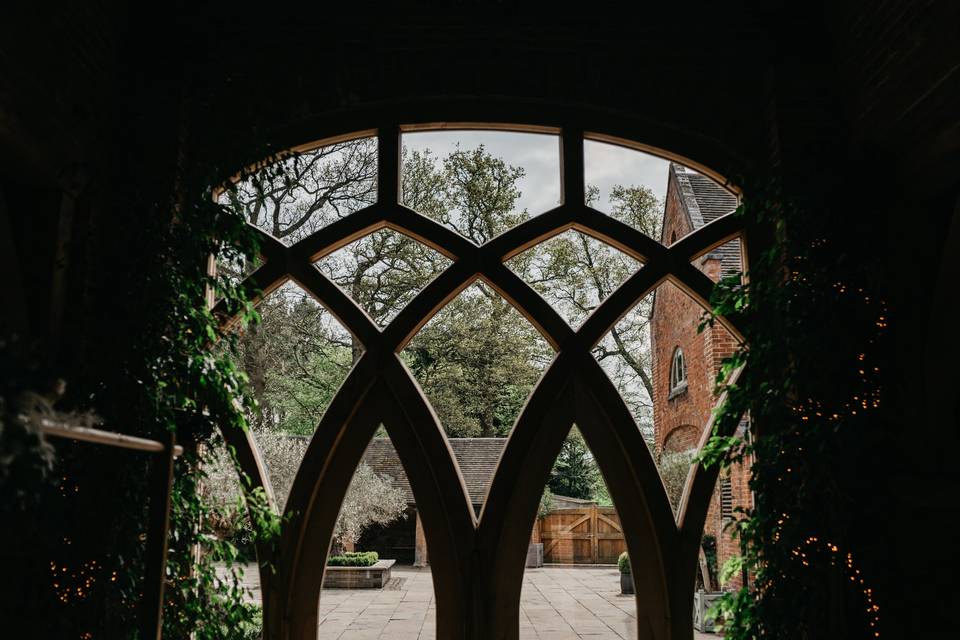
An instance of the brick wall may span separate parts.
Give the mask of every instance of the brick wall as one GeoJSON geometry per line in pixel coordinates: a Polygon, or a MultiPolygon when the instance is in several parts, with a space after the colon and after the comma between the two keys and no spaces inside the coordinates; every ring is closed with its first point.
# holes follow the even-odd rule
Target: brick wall
{"type": "MultiPolygon", "coordinates": [[[[734,351],[736,343],[732,335],[722,327],[718,326],[697,331],[704,309],[688,295],[670,283],[663,283],[656,291],[651,327],[654,397],[654,428],[656,453],[688,451],[697,447],[716,403],[715,382],[722,360],[734,351]],[[687,381],[686,389],[670,391],[671,368],[676,348],[682,349],[685,358],[687,381]]],[[[727,493],[726,500],[721,501],[721,481],[714,493],[703,533],[717,538],[718,569],[732,556],[739,554],[739,544],[725,527],[737,508],[750,506],[747,470],[738,467],[730,470],[721,480],[727,493]]],[[[665,204],[663,240],[668,244],[692,232],[693,228],[684,206],[683,197],[671,171],[665,204]]],[[[721,272],[721,260],[709,254],[694,263],[712,280],[719,281],[721,272]]],[[[741,583],[738,576],[728,587],[735,588],[741,583]]]]}

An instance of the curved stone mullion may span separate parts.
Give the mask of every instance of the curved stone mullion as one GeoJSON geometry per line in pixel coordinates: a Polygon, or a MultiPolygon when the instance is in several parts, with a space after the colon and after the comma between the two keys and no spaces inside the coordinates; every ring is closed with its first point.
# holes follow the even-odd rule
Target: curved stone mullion
{"type": "Polygon", "coordinates": [[[383,213],[388,227],[412,237],[446,256],[452,260],[464,259],[477,253],[478,247],[455,231],[424,215],[398,203],[383,213]]]}
{"type": "Polygon", "coordinates": [[[563,205],[531,218],[497,236],[482,246],[482,250],[493,259],[500,261],[506,261],[535,245],[567,230],[573,226],[575,213],[579,207],[564,205],[563,205]]]}
{"type": "MultiPolygon", "coordinates": [[[[241,284],[246,296],[256,306],[271,293],[281,287],[289,279],[285,259],[274,261],[267,261],[251,274],[245,278],[241,284]]],[[[216,303],[212,310],[213,315],[217,318],[222,329],[227,330],[234,327],[240,319],[240,314],[229,312],[223,300],[216,303]]]]}
{"type": "Polygon", "coordinates": [[[598,306],[586,319],[577,334],[578,340],[588,348],[592,348],[613,326],[643,298],[669,277],[661,262],[656,262],[643,267],[625,281],[598,306]]]}
{"type": "Polygon", "coordinates": [[[290,265],[290,275],[297,283],[313,296],[370,352],[380,348],[381,334],[373,320],[344,292],[309,262],[298,265],[290,265]]]}
{"type": "Polygon", "coordinates": [[[383,344],[385,350],[399,351],[403,349],[412,337],[434,316],[436,312],[473,282],[477,276],[476,264],[469,262],[456,262],[440,274],[423,289],[402,309],[383,331],[383,344]]]}
{"type": "Polygon", "coordinates": [[[455,516],[454,524],[459,527],[459,534],[467,532],[464,527],[468,524],[471,535],[477,523],[465,484],[439,419],[412,374],[401,361],[398,354],[384,354],[380,373],[398,402],[392,408],[400,412],[408,422],[406,426],[413,430],[407,435],[413,435],[427,454],[436,458],[428,465],[435,468],[431,475],[436,479],[436,486],[432,488],[439,494],[455,516]]]}
{"type": "Polygon", "coordinates": [[[374,400],[378,394],[370,392],[377,380],[378,364],[375,356],[365,353],[355,364],[324,413],[301,462],[286,504],[277,565],[276,588],[270,591],[269,609],[276,617],[264,620],[264,629],[272,631],[268,637],[302,640],[315,640],[318,614],[317,606],[328,547],[346,490],[369,442],[380,422],[380,408],[374,400]]]}
{"type": "MultiPolygon", "coordinates": [[[[708,467],[696,460],[686,481],[677,516],[681,549],[679,557],[682,563],[678,570],[689,575],[690,583],[694,581],[697,568],[698,553],[710,504],[720,470],[718,465],[708,467]]],[[[698,454],[702,452],[718,426],[716,436],[732,436],[739,424],[716,425],[716,412],[712,414],[701,436],[697,448],[698,454]]],[[[742,366],[732,373],[726,384],[735,385],[742,376],[746,366],[742,366]]],[[[717,400],[716,407],[722,406],[726,400],[726,391],[717,400]]]]}
{"type": "MultiPolygon", "coordinates": [[[[649,487],[653,492],[644,494],[653,524],[661,543],[668,551],[677,533],[676,522],[660,475],[647,444],[622,396],[597,360],[590,354],[581,354],[576,370],[579,378],[589,391],[595,403],[594,408],[606,417],[611,429],[610,436],[615,438],[617,450],[629,461],[635,475],[634,485],[642,488],[649,487]]],[[[605,442],[604,446],[613,446],[613,442],[605,442]]],[[[578,411],[584,407],[578,406],[578,411]]]]}
{"type": "Polygon", "coordinates": [[[380,204],[374,204],[343,217],[323,227],[286,250],[291,264],[307,262],[311,263],[385,226],[384,218],[388,209],[380,204]]]}
{"type": "Polygon", "coordinates": [[[474,556],[473,544],[476,534],[476,519],[467,488],[452,450],[437,416],[410,372],[403,364],[398,355],[384,353],[380,372],[387,392],[375,401],[382,406],[383,422],[393,443],[414,493],[427,544],[437,605],[436,612],[437,637],[458,639],[467,637],[468,620],[472,618],[471,594],[474,556]]]}
{"type": "MultiPolygon", "coordinates": [[[[668,275],[668,279],[675,285],[694,299],[706,312],[712,308],[710,299],[716,283],[689,262],[674,264],[674,270],[668,275]]],[[[742,315],[721,315],[716,318],[733,336],[741,344],[745,342],[743,335],[736,325],[743,323],[742,315]]]]}
{"type": "Polygon", "coordinates": [[[646,265],[656,262],[667,262],[671,259],[668,248],[634,228],[610,216],[585,205],[581,205],[575,215],[574,228],[614,247],[646,265]]]}
{"type": "Polygon", "coordinates": [[[725,214],[713,220],[673,243],[669,249],[677,261],[688,263],[705,254],[717,247],[743,235],[743,219],[733,214],[725,214]]]}
{"type": "Polygon", "coordinates": [[[499,461],[482,510],[477,535],[477,561],[473,595],[477,617],[471,637],[514,639],[518,636],[519,602],[527,548],[540,499],[555,460],[572,424],[572,407],[569,386],[574,358],[563,351],[551,365],[527,401],[509,437],[499,461]]]}
{"type": "MultiPolygon", "coordinates": [[[[682,597],[681,586],[670,574],[676,562],[679,536],[663,484],[646,442],[618,391],[597,362],[589,355],[581,355],[574,387],[575,398],[573,419],[598,463],[620,519],[631,562],[636,598],[638,631],[653,638],[688,637],[676,634],[677,596],[682,597]]],[[[683,605],[688,609],[692,596],[683,605]]]]}
{"type": "Polygon", "coordinates": [[[530,322],[555,350],[559,350],[564,344],[568,344],[574,336],[574,331],[549,303],[531,287],[503,264],[498,263],[488,266],[479,276],[501,295],[530,322]]]}

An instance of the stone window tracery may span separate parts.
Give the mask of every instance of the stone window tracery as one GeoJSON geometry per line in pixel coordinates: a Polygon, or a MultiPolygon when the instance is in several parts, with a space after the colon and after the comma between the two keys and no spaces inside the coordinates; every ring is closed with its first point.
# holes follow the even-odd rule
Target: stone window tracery
{"type": "MultiPolygon", "coordinates": [[[[374,432],[383,424],[395,444],[417,499],[433,569],[437,638],[515,637],[523,562],[541,490],[554,459],[551,447],[559,447],[572,423],[577,423],[603,472],[615,502],[640,506],[621,514],[626,543],[636,566],[648,567],[637,579],[638,615],[659,638],[690,636],[689,603],[694,585],[695,559],[717,470],[694,467],[686,483],[685,495],[694,496],[674,515],[648,447],[618,390],[593,356],[591,350],[626,312],[665,280],[680,286],[699,303],[706,306],[713,283],[690,263],[742,231],[739,221],[727,215],[666,246],[647,233],[593,208],[585,196],[584,140],[597,140],[626,148],[649,149],[605,134],[586,134],[580,129],[495,125],[503,130],[547,132],[560,138],[561,200],[557,207],[522,220],[501,233],[475,241],[404,204],[400,199],[401,132],[430,128],[388,126],[361,134],[371,138],[362,167],[366,190],[352,198],[358,204],[342,216],[330,215],[314,223],[304,237],[274,237],[274,229],[262,230],[262,261],[248,278],[265,295],[292,280],[327,307],[363,349],[314,433],[290,493],[282,538],[277,549],[257,549],[263,564],[274,562],[277,576],[263,574],[266,637],[315,638],[322,577],[332,529],[349,480],[374,432]],[[471,508],[461,474],[431,406],[399,355],[424,324],[465,287],[479,279],[518,309],[557,353],[527,401],[510,434],[480,513],[471,508]],[[507,262],[531,247],[573,229],[622,251],[641,266],[573,326],[537,292],[508,268],[507,262]],[[317,263],[356,240],[387,229],[413,239],[446,257],[434,280],[392,311],[373,318],[317,263]],[[689,579],[665,579],[667,572],[688,572],[689,579]]],[[[224,433],[255,486],[271,487],[263,462],[247,434],[224,433]]],[[[686,390],[687,374],[683,352],[677,347],[671,365],[670,392],[686,390]]],[[[736,337],[736,327],[720,319],[736,337]]]]}

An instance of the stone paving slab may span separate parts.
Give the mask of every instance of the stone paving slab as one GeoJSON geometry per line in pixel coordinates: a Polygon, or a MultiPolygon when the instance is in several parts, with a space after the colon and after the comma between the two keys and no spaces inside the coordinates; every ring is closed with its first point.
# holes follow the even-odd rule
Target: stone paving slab
{"type": "MultiPolygon", "coordinates": [[[[619,574],[615,567],[548,567],[526,570],[522,586],[519,631],[520,640],[632,640],[637,637],[635,597],[620,595],[619,574]]],[[[436,640],[434,591],[429,568],[420,569],[407,566],[394,566],[393,575],[402,581],[398,589],[323,589],[319,605],[319,640],[436,640]]],[[[256,566],[249,566],[243,581],[259,596],[256,566]]],[[[694,640],[718,640],[719,636],[694,632],[694,640]]]]}
{"type": "MultiPolygon", "coordinates": [[[[519,635],[521,640],[631,640],[636,637],[635,602],[634,597],[620,595],[619,574],[615,567],[577,568],[544,567],[526,570],[522,587],[519,635]]],[[[324,589],[321,596],[319,640],[436,640],[435,607],[430,570],[396,566],[393,575],[404,580],[398,591],[343,590],[324,589]]],[[[715,635],[694,633],[697,640],[717,639],[715,635]]]]}

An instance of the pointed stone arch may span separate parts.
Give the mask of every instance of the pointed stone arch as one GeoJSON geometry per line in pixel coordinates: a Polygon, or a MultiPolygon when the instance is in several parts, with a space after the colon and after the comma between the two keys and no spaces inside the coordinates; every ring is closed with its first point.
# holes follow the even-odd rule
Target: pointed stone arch
{"type": "MultiPolygon", "coordinates": [[[[318,425],[291,491],[282,536],[276,549],[257,549],[277,565],[277,575],[264,577],[265,627],[268,638],[312,640],[317,636],[317,609],[327,552],[340,505],[365,448],[380,423],[387,428],[416,496],[433,565],[438,637],[467,640],[516,638],[523,559],[539,495],[570,425],[577,424],[597,460],[616,503],[631,506],[620,515],[633,564],[645,570],[633,573],[637,589],[639,638],[691,638],[690,608],[700,536],[717,471],[696,466],[688,481],[677,525],[649,450],[616,388],[589,352],[602,336],[643,297],[667,279],[705,306],[714,283],[689,262],[744,232],[738,218],[721,217],[667,247],[626,225],[583,204],[583,131],[574,127],[551,129],[561,136],[564,203],[522,223],[480,246],[399,203],[399,127],[392,125],[378,129],[378,202],[328,225],[290,248],[262,233],[265,263],[247,279],[268,292],[291,278],[324,305],[365,349],[318,425]],[[476,518],[453,454],[433,410],[397,354],[439,309],[478,277],[491,286],[531,322],[558,353],[521,412],[502,455],[481,514],[476,518]],[[382,331],[349,297],[312,265],[314,261],[384,226],[405,234],[443,253],[454,263],[425,287],[382,331]],[[619,249],[645,265],[602,302],[576,331],[534,290],[502,263],[540,241],[569,229],[582,231],[619,249]]],[[[266,486],[263,465],[249,438],[225,433],[254,482],[266,486]]],[[[718,318],[738,340],[737,318],[718,318]]],[[[638,146],[603,134],[590,134],[628,146],[638,146]]]]}

